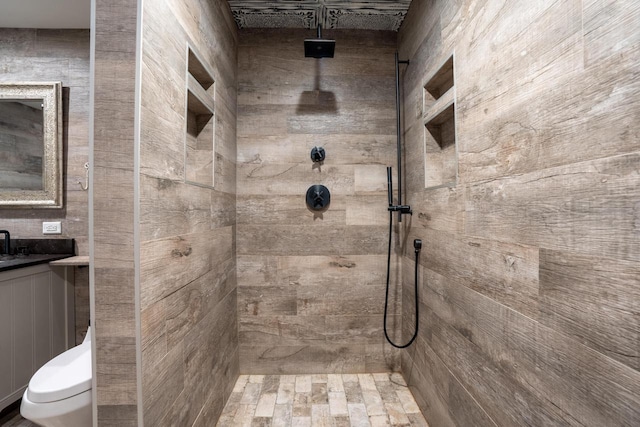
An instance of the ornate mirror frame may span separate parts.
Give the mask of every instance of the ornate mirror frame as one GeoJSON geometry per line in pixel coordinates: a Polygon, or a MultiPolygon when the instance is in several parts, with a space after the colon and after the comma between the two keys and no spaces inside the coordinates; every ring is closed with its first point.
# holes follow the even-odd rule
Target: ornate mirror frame
{"type": "Polygon", "coordinates": [[[28,82],[8,83],[0,82],[0,99],[21,100],[43,99],[43,143],[44,147],[43,168],[43,190],[8,190],[0,189],[0,208],[63,208],[63,149],[62,82],[40,82],[32,83],[28,82]]]}

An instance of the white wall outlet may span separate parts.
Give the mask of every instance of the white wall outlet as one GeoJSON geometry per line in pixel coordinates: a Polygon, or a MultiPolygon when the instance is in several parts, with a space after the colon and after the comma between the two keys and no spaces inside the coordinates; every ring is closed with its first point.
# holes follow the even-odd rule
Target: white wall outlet
{"type": "Polygon", "coordinates": [[[42,222],[43,228],[42,230],[43,234],[61,234],[61,222],[57,221],[59,222],[42,222]]]}

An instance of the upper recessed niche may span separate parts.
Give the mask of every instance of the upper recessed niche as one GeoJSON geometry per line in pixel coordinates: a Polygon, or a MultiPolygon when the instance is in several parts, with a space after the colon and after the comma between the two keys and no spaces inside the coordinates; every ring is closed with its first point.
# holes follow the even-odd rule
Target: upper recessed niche
{"type": "Polygon", "coordinates": [[[202,60],[200,55],[196,53],[192,46],[187,45],[187,65],[186,84],[187,88],[186,113],[185,160],[185,182],[210,187],[214,187],[214,161],[215,151],[214,147],[215,127],[214,79],[210,67],[202,60]]]}
{"type": "Polygon", "coordinates": [[[455,185],[457,181],[457,158],[455,116],[454,59],[452,55],[439,67],[431,75],[424,86],[424,109],[423,122],[425,127],[424,144],[425,188],[430,188],[455,185]]]}
{"type": "Polygon", "coordinates": [[[453,60],[453,56],[451,56],[425,85],[425,89],[434,100],[434,101],[438,99],[454,86],[453,60]]]}

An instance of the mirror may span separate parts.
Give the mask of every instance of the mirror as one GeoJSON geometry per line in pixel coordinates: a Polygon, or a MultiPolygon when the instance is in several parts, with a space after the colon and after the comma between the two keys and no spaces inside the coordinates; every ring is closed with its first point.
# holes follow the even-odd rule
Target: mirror
{"type": "Polygon", "coordinates": [[[0,208],[61,208],[63,203],[62,164],[62,83],[0,83],[0,208]]]}

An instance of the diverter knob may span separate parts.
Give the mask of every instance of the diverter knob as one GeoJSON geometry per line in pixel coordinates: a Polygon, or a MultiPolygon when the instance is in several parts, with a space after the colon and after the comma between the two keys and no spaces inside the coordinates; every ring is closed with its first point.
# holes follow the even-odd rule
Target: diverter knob
{"type": "Polygon", "coordinates": [[[311,151],[311,155],[310,156],[313,162],[321,162],[325,160],[326,154],[324,148],[315,146],[311,151]]]}

